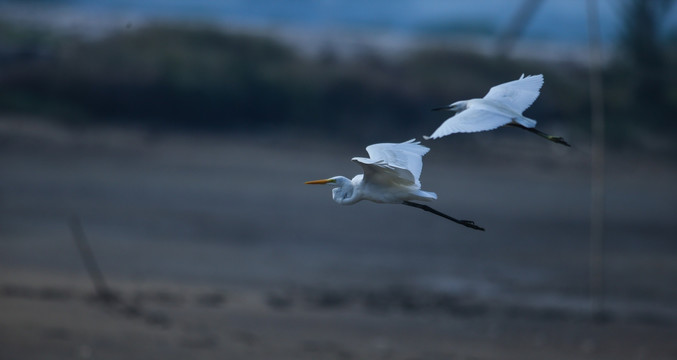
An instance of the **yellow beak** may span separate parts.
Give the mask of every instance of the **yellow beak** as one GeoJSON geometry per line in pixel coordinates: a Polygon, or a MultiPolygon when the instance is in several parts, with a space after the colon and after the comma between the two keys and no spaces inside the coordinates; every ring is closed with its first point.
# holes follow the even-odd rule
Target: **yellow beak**
{"type": "Polygon", "coordinates": [[[333,179],[324,179],[320,180],[316,180],[310,181],[305,182],[305,184],[325,184],[333,182],[335,182],[335,180],[333,179]]]}

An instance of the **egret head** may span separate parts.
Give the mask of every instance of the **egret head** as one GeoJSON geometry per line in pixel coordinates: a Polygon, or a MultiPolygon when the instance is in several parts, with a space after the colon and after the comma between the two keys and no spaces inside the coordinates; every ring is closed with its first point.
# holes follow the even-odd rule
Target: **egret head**
{"type": "Polygon", "coordinates": [[[448,111],[459,112],[465,110],[467,107],[467,102],[468,101],[464,100],[462,101],[458,101],[446,106],[435,108],[431,110],[435,111],[443,110],[448,111]]]}
{"type": "Polygon", "coordinates": [[[341,176],[337,176],[327,179],[308,181],[304,184],[329,184],[334,187],[332,191],[332,196],[335,201],[340,204],[351,204],[355,202],[359,201],[359,199],[354,197],[354,186],[351,180],[345,177],[341,176]]]}

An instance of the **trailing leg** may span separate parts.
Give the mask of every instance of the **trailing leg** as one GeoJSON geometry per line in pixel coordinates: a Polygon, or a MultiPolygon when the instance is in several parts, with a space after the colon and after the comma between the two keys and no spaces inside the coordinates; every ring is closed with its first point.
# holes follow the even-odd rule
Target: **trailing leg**
{"type": "Polygon", "coordinates": [[[485,229],[481,227],[476,225],[473,221],[467,220],[460,220],[452,217],[436,210],[426,205],[421,204],[407,201],[404,201],[403,204],[408,206],[415,207],[442,217],[462,225],[471,228],[478,230],[484,231],[485,229]]]}
{"type": "Polygon", "coordinates": [[[542,132],[535,128],[530,128],[517,124],[512,123],[507,125],[516,127],[521,128],[542,137],[550,141],[570,147],[571,145],[569,144],[561,137],[549,135],[543,132],[542,132]]]}

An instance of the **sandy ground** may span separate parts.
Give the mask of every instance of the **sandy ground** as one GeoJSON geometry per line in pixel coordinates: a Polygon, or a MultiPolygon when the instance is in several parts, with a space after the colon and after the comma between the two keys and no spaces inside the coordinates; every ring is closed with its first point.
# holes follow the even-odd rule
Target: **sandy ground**
{"type": "Polygon", "coordinates": [[[410,207],[364,203],[344,208],[332,202],[329,188],[304,186],[303,181],[341,174],[351,176],[360,170],[348,159],[364,155],[363,145],[336,144],[297,136],[233,136],[207,137],[160,135],[118,129],[70,130],[35,121],[0,121],[0,304],[0,359],[130,358],[333,359],[677,359],[677,225],[677,167],[673,162],[633,153],[610,153],[607,169],[604,318],[593,321],[589,309],[589,171],[584,140],[569,136],[573,150],[547,143],[529,134],[502,133],[498,135],[427,144],[433,149],[425,159],[422,180],[424,190],[435,191],[440,197],[432,206],[455,217],[471,219],[488,229],[479,233],[410,207]],[[119,299],[108,304],[97,301],[67,225],[73,215],[80,219],[106,280],[119,299]]]}
{"type": "MultiPolygon", "coordinates": [[[[506,313],[491,309],[481,314],[465,314],[429,309],[412,310],[403,308],[371,309],[360,303],[325,305],[297,297],[286,297],[287,302],[271,302],[271,296],[259,292],[238,290],[222,291],[185,285],[125,286],[116,284],[126,298],[135,304],[137,313],[98,304],[88,298],[89,291],[76,287],[80,280],[51,278],[50,284],[64,282],[70,285],[35,286],[35,282],[19,276],[29,284],[10,295],[5,284],[0,319],[0,357],[4,359],[48,359],[55,358],[136,359],[159,358],[174,359],[199,358],[256,359],[675,359],[677,346],[674,342],[675,328],[670,324],[612,320],[607,323],[595,323],[584,317],[574,317],[558,314],[533,316],[527,313],[506,313]]],[[[41,274],[39,282],[51,276],[41,274]]]]}

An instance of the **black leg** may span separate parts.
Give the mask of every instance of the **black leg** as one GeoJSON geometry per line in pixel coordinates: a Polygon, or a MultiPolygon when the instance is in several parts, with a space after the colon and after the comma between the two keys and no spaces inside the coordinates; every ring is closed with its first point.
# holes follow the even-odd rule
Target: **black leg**
{"type": "Polygon", "coordinates": [[[570,147],[571,145],[566,142],[562,137],[552,136],[540,131],[535,128],[529,128],[518,124],[512,123],[511,123],[507,125],[509,126],[518,127],[540,136],[550,141],[570,147]]]}
{"type": "Polygon", "coordinates": [[[476,225],[473,221],[467,220],[459,220],[438,211],[426,205],[421,204],[407,201],[403,201],[404,205],[415,207],[442,217],[467,227],[472,228],[478,230],[485,231],[485,229],[481,227],[476,225]]]}

